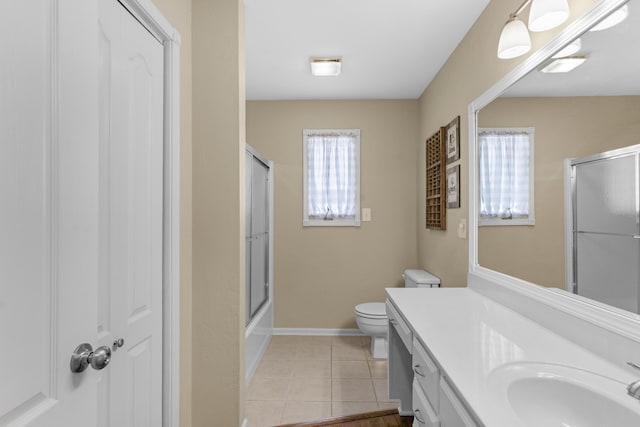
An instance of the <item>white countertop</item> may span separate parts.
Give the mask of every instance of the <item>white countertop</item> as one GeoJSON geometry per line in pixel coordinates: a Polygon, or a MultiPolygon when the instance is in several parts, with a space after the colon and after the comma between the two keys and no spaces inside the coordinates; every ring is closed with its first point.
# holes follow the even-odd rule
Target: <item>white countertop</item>
{"type": "MultiPolygon", "coordinates": [[[[460,394],[482,423],[487,427],[511,427],[522,425],[518,418],[504,407],[504,403],[496,401],[488,386],[488,375],[496,368],[512,362],[538,362],[564,365],[586,370],[627,383],[636,379],[621,367],[616,366],[514,311],[468,288],[386,288],[387,296],[399,310],[420,341],[428,348],[460,394]]],[[[625,385],[621,384],[620,394],[626,395],[625,385]]]]}

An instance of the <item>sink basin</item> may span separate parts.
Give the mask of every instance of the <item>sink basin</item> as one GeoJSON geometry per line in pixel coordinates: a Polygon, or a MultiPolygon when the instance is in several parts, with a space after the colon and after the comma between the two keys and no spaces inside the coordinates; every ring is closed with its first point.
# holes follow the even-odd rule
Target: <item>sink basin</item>
{"type": "Polygon", "coordinates": [[[488,378],[488,387],[503,408],[509,408],[525,426],[538,427],[640,427],[640,401],[627,395],[625,383],[584,370],[561,365],[522,362],[504,365],[491,372],[488,378]]]}

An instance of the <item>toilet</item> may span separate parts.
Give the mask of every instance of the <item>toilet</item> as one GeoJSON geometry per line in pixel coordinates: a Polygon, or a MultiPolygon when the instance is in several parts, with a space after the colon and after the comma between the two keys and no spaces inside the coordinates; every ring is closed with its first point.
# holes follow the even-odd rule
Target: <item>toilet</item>
{"type": "MultiPolygon", "coordinates": [[[[384,302],[370,302],[359,304],[355,308],[355,313],[357,325],[363,334],[371,337],[371,353],[374,358],[387,358],[387,348],[388,320],[386,312],[386,306],[384,302]]],[[[440,283],[440,279],[427,271],[416,269],[409,269],[404,271],[403,275],[405,287],[409,288],[434,287],[439,287],[440,283]]]]}

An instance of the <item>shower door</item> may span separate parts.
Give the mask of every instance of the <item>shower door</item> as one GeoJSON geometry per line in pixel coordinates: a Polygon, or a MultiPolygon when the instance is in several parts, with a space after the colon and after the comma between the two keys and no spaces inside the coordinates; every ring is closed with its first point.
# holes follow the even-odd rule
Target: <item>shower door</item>
{"type": "Polygon", "coordinates": [[[639,313],[640,281],[640,221],[639,178],[640,146],[634,146],[572,161],[573,209],[573,245],[574,293],[635,313],[639,313]]]}
{"type": "Polygon", "coordinates": [[[269,242],[270,238],[269,227],[269,164],[248,150],[246,154],[246,246],[245,251],[246,255],[246,324],[248,325],[264,304],[269,300],[269,242]]]}

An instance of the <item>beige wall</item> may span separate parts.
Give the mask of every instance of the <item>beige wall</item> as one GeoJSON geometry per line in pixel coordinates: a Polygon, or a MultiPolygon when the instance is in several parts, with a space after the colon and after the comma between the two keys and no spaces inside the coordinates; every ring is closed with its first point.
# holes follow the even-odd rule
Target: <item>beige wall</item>
{"type": "Polygon", "coordinates": [[[279,102],[257,101],[247,103],[247,142],[275,163],[274,288],[275,326],[282,328],[356,328],[353,311],[356,304],[369,301],[385,301],[384,287],[400,285],[402,269],[417,267],[415,225],[416,220],[415,147],[418,124],[417,105],[415,101],[291,101],[279,102]],[[360,227],[302,227],[302,177],[302,132],[303,128],[361,128],[361,207],[372,208],[372,222],[362,222],[360,227]]]}
{"type": "MultiPolygon", "coordinates": [[[[525,60],[527,56],[510,60],[501,60],[496,57],[499,34],[510,13],[520,4],[509,0],[492,0],[419,99],[420,113],[420,128],[418,142],[418,190],[417,194],[418,206],[417,231],[418,237],[418,257],[420,265],[441,278],[443,286],[466,286],[466,277],[468,269],[468,240],[458,238],[456,231],[459,220],[468,218],[468,175],[467,170],[468,154],[468,105],[515,67],[525,60]],[[461,116],[461,159],[457,164],[461,164],[461,209],[447,209],[447,231],[428,231],[424,227],[425,207],[425,140],[457,115],[461,116]]],[[[585,12],[595,4],[597,0],[574,0],[570,5],[572,13],[567,25],[585,12]]],[[[542,33],[532,33],[533,52],[540,48],[565,26],[542,33]]],[[[526,23],[527,15],[526,11],[523,16],[526,23]]]]}
{"type": "Polygon", "coordinates": [[[180,232],[181,236],[180,249],[181,254],[180,271],[181,290],[180,297],[180,425],[184,427],[191,426],[191,378],[192,318],[192,206],[192,74],[191,0],[153,0],[154,3],[171,24],[181,34],[180,59],[180,112],[181,116],[180,127],[180,183],[180,219],[181,223],[180,232]]]}
{"type": "Polygon", "coordinates": [[[244,402],[244,158],[245,124],[244,6],[242,0],[193,0],[192,28],[193,34],[193,307],[192,394],[192,425],[196,427],[237,426],[243,420],[244,402]]]}
{"type": "Polygon", "coordinates": [[[479,227],[479,261],[480,265],[545,286],[564,287],[564,220],[563,159],[586,156],[639,143],[640,127],[640,96],[618,97],[522,98],[500,98],[481,110],[478,121],[480,127],[535,127],[535,181],[535,227],[479,227]],[[513,244],[513,242],[525,242],[526,244],[513,244]]]}

